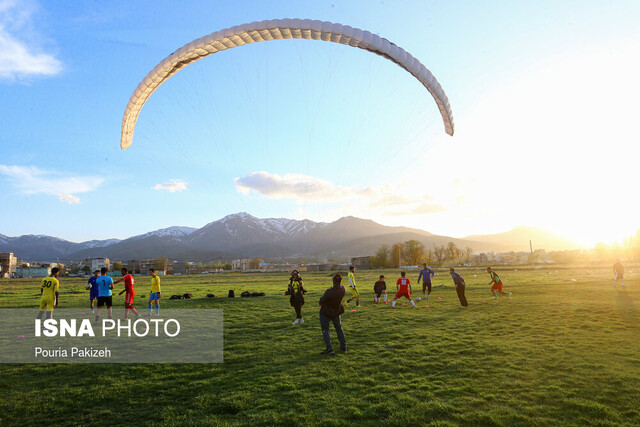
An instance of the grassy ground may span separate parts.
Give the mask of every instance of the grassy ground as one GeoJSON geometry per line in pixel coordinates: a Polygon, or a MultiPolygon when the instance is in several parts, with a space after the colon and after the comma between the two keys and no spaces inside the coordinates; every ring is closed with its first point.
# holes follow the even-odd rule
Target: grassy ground
{"type": "MultiPolygon", "coordinates": [[[[460,308],[450,277],[443,271],[435,279],[432,299],[420,301],[418,310],[401,304],[393,311],[388,305],[372,303],[372,285],[380,271],[356,272],[363,298],[361,308],[348,307],[342,320],[350,352],[331,357],[318,354],[324,348],[319,327],[317,300],[330,283],[329,273],[302,273],[308,292],[303,310],[306,324],[292,327],[294,312],[284,294],[287,276],[272,274],[233,274],[163,277],[163,295],[191,293],[195,299],[179,301],[162,300],[162,307],[222,308],[225,316],[224,364],[116,364],[0,365],[0,424],[181,424],[340,425],[344,424],[437,425],[636,425],[640,424],[640,324],[635,300],[640,296],[640,273],[628,272],[625,289],[613,290],[610,269],[497,270],[513,297],[491,300],[487,273],[477,269],[460,269],[468,285],[469,309],[460,308]],[[260,298],[225,298],[228,289],[262,291],[268,296],[260,298]],[[215,293],[216,299],[204,300],[205,293],[215,293]]],[[[38,280],[0,280],[0,308],[38,306],[38,280]]],[[[83,279],[62,279],[61,307],[86,307],[88,298],[83,279]]],[[[137,278],[137,293],[149,292],[148,278],[137,278]]],[[[389,284],[394,283],[398,272],[385,271],[389,284]]],[[[136,305],[147,307],[141,298],[136,305]]],[[[415,280],[417,272],[408,273],[415,280]]]]}

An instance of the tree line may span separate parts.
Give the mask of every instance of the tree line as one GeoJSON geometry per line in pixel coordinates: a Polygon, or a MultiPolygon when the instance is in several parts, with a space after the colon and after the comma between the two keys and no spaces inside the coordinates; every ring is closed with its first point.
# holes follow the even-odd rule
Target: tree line
{"type": "Polygon", "coordinates": [[[454,242],[449,242],[445,245],[436,245],[431,249],[427,249],[424,244],[416,240],[410,240],[403,243],[396,243],[390,246],[385,244],[381,245],[377,250],[375,255],[370,258],[370,263],[372,268],[395,268],[401,265],[420,265],[424,263],[431,265],[441,265],[446,261],[459,264],[470,261],[473,251],[469,246],[464,249],[459,248],[454,242]]]}

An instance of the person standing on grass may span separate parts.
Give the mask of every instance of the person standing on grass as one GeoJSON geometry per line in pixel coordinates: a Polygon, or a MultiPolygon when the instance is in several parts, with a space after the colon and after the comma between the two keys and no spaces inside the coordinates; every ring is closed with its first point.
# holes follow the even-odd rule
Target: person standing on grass
{"type": "Polygon", "coordinates": [[[129,311],[132,310],[138,318],[140,315],[139,313],[133,305],[133,301],[135,296],[134,283],[134,279],[132,275],[128,273],[127,268],[122,268],[121,273],[123,277],[114,283],[114,285],[124,281],[125,289],[117,295],[121,295],[126,292],[125,297],[125,314],[124,318],[127,319],[129,314],[129,311]]]}
{"type": "Polygon", "coordinates": [[[87,283],[88,286],[90,286],[90,306],[92,313],[94,310],[94,300],[96,300],[98,296],[98,292],[97,279],[98,278],[100,274],[100,270],[95,270],[94,275],[90,277],[87,283]]]}
{"type": "Polygon", "coordinates": [[[299,274],[298,270],[294,269],[291,274],[290,281],[288,287],[288,292],[290,296],[290,304],[294,307],[296,314],[296,319],[293,323],[293,325],[304,324],[304,319],[302,318],[301,309],[305,302],[304,299],[304,294],[306,291],[304,288],[302,279],[299,274]]]}
{"type": "Polygon", "coordinates": [[[406,273],[401,271],[401,277],[397,281],[396,285],[397,289],[397,292],[392,302],[392,308],[395,308],[396,300],[402,296],[404,296],[409,299],[414,308],[416,305],[411,296],[411,284],[409,278],[405,277],[406,273]]]}
{"type": "Polygon", "coordinates": [[[434,271],[429,268],[425,262],[423,268],[420,272],[417,282],[420,283],[421,277],[423,281],[423,298],[429,299],[429,296],[431,292],[432,286],[431,281],[431,277],[435,276],[434,271]]]}
{"type": "Polygon", "coordinates": [[[462,307],[468,307],[468,303],[465,295],[465,291],[466,285],[463,278],[452,268],[449,269],[450,273],[454,282],[457,294],[462,307]]]}
{"type": "Polygon", "coordinates": [[[500,293],[509,296],[512,294],[509,292],[503,291],[503,284],[499,276],[493,271],[492,271],[491,267],[487,267],[486,271],[490,274],[491,280],[488,285],[492,285],[491,291],[493,295],[493,299],[498,299],[497,293],[500,293]]]}
{"type": "Polygon", "coordinates": [[[108,270],[106,267],[102,267],[100,271],[101,276],[97,279],[98,291],[98,295],[97,310],[95,318],[95,323],[97,324],[100,317],[102,307],[106,305],[108,312],[108,318],[112,320],[112,291],[114,287],[114,283],[112,278],[107,275],[108,270]]]}
{"type": "Polygon", "coordinates": [[[614,279],[613,286],[615,288],[618,281],[619,279],[622,287],[625,287],[624,280],[623,275],[624,277],[624,268],[620,260],[616,260],[616,261],[613,266],[614,279]]]}
{"type": "Polygon", "coordinates": [[[37,316],[37,319],[41,319],[42,315],[46,312],[45,318],[48,319],[52,318],[53,308],[58,306],[59,298],[59,282],[57,279],[59,272],[59,267],[53,267],[51,270],[51,274],[47,277],[43,278],[41,286],[41,291],[40,310],[37,316]]]}
{"type": "Polygon", "coordinates": [[[374,302],[378,303],[381,295],[384,295],[384,300],[385,304],[387,303],[387,299],[386,284],[384,275],[380,275],[379,279],[374,285],[374,290],[375,294],[374,298],[374,302]]]}
{"type": "Polygon", "coordinates": [[[351,290],[352,296],[351,298],[346,301],[348,305],[352,300],[356,299],[356,307],[359,307],[359,293],[356,287],[356,283],[354,274],[355,268],[354,266],[350,266],[350,271],[348,274],[349,285],[351,290]]]}
{"type": "Polygon", "coordinates": [[[160,278],[156,273],[154,268],[150,268],[149,273],[151,277],[151,290],[149,298],[148,307],[148,315],[151,315],[152,306],[152,302],[155,302],[155,311],[156,315],[159,315],[159,301],[161,297],[160,284],[160,278]]]}
{"type": "Polygon", "coordinates": [[[341,323],[341,316],[344,312],[344,308],[341,302],[346,293],[346,289],[341,285],[342,277],[338,272],[333,278],[333,286],[325,291],[324,295],[319,299],[320,309],[320,321],[323,337],[325,344],[325,350],[321,354],[333,355],[334,353],[329,333],[329,323],[332,322],[336,331],[340,345],[340,352],[344,353],[347,351],[345,338],[341,323]]]}

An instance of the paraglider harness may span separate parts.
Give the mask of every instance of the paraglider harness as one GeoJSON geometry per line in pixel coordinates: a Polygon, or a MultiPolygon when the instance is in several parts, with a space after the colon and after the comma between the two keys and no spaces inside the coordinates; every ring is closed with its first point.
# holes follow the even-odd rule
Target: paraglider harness
{"type": "MultiPolygon", "coordinates": [[[[304,290],[302,278],[298,275],[295,279],[292,274],[289,282],[288,289],[285,293],[285,295],[290,295],[290,302],[291,306],[302,305],[304,304],[304,294],[308,291],[304,290]]],[[[294,270],[296,273],[298,271],[294,270]]]]}

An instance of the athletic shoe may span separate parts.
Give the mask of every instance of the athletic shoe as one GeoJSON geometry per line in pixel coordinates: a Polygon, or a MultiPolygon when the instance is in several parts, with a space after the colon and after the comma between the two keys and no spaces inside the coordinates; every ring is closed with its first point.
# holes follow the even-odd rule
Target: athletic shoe
{"type": "Polygon", "coordinates": [[[301,324],[305,323],[304,322],[304,319],[301,318],[299,322],[301,324]]]}
{"type": "Polygon", "coordinates": [[[334,349],[327,349],[323,350],[320,354],[325,355],[333,355],[336,353],[332,350],[334,349]]]}
{"type": "Polygon", "coordinates": [[[513,294],[510,292],[509,291],[508,296],[511,296],[513,294]]]}
{"type": "Polygon", "coordinates": [[[340,353],[347,353],[347,349],[346,348],[342,348],[338,351],[340,351],[340,353]]]}
{"type": "Polygon", "coordinates": [[[495,296],[491,299],[495,299],[494,300],[499,298],[497,297],[499,296],[495,296]]]}
{"type": "Polygon", "coordinates": [[[292,325],[296,325],[299,324],[299,319],[296,319],[292,324],[292,325]]]}
{"type": "Polygon", "coordinates": [[[360,306],[361,305],[357,304],[356,307],[359,308],[360,306]]]}
{"type": "Polygon", "coordinates": [[[428,299],[429,299],[429,294],[427,294],[425,298],[428,299]]]}

